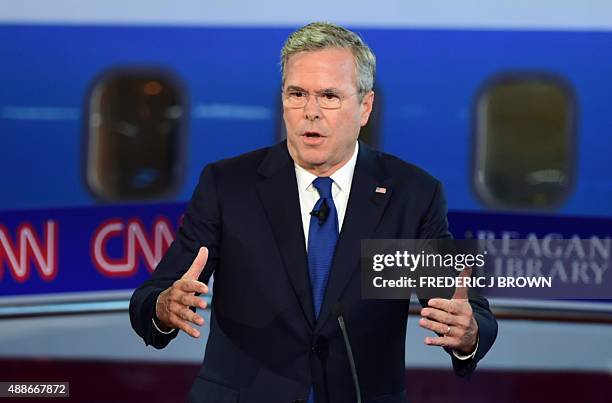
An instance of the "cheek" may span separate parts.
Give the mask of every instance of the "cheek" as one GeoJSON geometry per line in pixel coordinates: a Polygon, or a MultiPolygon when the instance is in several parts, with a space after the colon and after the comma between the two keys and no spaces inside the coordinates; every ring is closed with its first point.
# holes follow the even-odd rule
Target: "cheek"
{"type": "Polygon", "coordinates": [[[296,126],[299,121],[300,117],[300,116],[295,113],[295,111],[284,111],[283,114],[283,118],[286,128],[288,132],[292,132],[296,126]]]}
{"type": "Polygon", "coordinates": [[[289,113],[286,112],[288,111],[284,111],[283,114],[283,120],[286,127],[289,128],[290,124],[291,125],[289,113]]]}
{"type": "Polygon", "coordinates": [[[345,142],[351,140],[356,137],[359,132],[361,119],[359,115],[354,113],[344,113],[346,114],[339,115],[334,123],[334,127],[338,135],[338,140],[345,142]]]}

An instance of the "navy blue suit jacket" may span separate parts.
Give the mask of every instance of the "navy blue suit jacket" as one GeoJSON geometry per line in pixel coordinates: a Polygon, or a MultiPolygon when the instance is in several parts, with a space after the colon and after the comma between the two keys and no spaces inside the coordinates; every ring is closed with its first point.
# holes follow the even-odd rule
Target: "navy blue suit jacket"
{"type": "MultiPolygon", "coordinates": [[[[209,259],[199,280],[206,282],[215,273],[210,331],[203,364],[188,396],[191,402],[290,403],[307,397],[312,384],[319,402],[342,403],[356,401],[345,345],[333,309],[336,303],[341,303],[352,346],[364,402],[405,403],[405,338],[409,302],[405,300],[366,300],[361,297],[360,274],[360,240],[378,238],[448,238],[447,209],[440,183],[422,170],[395,157],[376,151],[361,143],[346,212],[319,319],[315,322],[294,165],[284,141],[274,146],[208,165],[203,171],[175,240],[149,280],[136,289],[130,302],[130,316],[133,327],[146,343],[159,348],[165,347],[177,334],[163,335],[154,329],[151,321],[157,296],[187,270],[201,245],[209,247],[209,259]],[[386,193],[375,192],[376,187],[386,187],[386,193]]],[[[475,358],[463,362],[450,355],[455,373],[467,376],[493,344],[498,326],[484,298],[470,300],[479,326],[479,347],[475,358]]]]}

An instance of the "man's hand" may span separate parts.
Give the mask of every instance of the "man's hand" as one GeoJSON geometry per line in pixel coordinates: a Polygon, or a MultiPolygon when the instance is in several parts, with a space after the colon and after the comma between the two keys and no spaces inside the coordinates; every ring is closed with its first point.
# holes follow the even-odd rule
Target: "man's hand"
{"type": "MultiPolygon", "coordinates": [[[[446,347],[451,349],[460,354],[467,355],[471,354],[475,349],[478,336],[478,326],[473,314],[471,306],[468,300],[468,296],[467,287],[458,287],[451,299],[434,298],[429,300],[428,307],[422,309],[421,312],[422,317],[419,322],[420,326],[442,335],[442,337],[425,337],[425,344],[429,345],[446,347]]],[[[460,276],[471,276],[471,269],[466,269],[461,272],[460,276]]]]}
{"type": "Polygon", "coordinates": [[[206,301],[194,295],[197,292],[203,294],[208,293],[208,286],[198,280],[199,277],[208,259],[208,249],[205,247],[201,247],[196,257],[187,272],[178,280],[174,282],[172,286],[162,292],[157,299],[156,310],[156,314],[161,324],[169,329],[177,327],[196,339],[200,336],[200,332],[188,324],[191,322],[200,326],[204,324],[204,319],[188,308],[191,307],[198,307],[204,310],[207,306],[206,301]]]}

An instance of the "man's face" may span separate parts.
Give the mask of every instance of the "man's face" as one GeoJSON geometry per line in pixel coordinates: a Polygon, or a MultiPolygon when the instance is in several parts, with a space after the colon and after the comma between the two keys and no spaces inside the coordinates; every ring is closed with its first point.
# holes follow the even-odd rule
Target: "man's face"
{"type": "Polygon", "coordinates": [[[305,107],[299,108],[284,107],[284,119],[287,131],[287,142],[290,155],[296,163],[317,176],[329,176],[347,162],[351,156],[361,127],[367,123],[371,111],[374,96],[373,92],[368,93],[361,102],[357,93],[356,78],[356,69],[353,55],[350,49],[334,48],[308,52],[301,52],[289,57],[285,67],[285,80],[283,91],[301,91],[311,94],[305,107]],[[332,92],[343,98],[341,109],[321,109],[313,95],[332,92]]]}

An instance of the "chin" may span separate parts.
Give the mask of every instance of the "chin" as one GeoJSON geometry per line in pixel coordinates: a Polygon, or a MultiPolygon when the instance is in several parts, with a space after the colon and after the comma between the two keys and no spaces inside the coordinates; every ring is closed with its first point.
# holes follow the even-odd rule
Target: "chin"
{"type": "Polygon", "coordinates": [[[301,158],[303,162],[309,166],[319,166],[325,164],[328,160],[327,156],[322,153],[318,151],[307,150],[304,152],[300,153],[301,158]]]}

